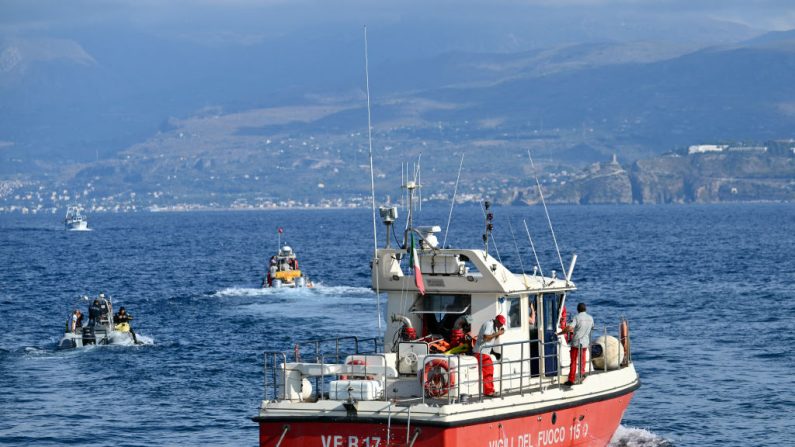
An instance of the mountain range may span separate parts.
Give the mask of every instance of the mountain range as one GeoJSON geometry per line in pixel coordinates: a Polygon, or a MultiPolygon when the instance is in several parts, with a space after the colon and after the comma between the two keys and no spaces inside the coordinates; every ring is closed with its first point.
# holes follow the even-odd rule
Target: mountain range
{"type": "MultiPolygon", "coordinates": [[[[247,46],[209,48],[184,42],[167,45],[151,36],[132,35],[121,45],[129,56],[116,54],[120,42],[104,45],[95,38],[86,46],[73,39],[6,39],[0,49],[0,177],[46,181],[78,188],[101,177],[102,194],[150,193],[202,200],[217,194],[245,194],[278,198],[338,196],[363,193],[368,190],[367,117],[360,44],[348,36],[333,43],[339,52],[296,55],[295,48],[278,41],[253,52],[247,46]],[[146,58],[148,65],[137,65],[154,45],[160,50],[146,58]]],[[[502,187],[528,183],[527,150],[533,151],[543,170],[579,169],[615,154],[627,164],[699,143],[750,143],[791,138],[795,121],[795,31],[770,33],[733,43],[702,47],[691,41],[660,42],[644,41],[569,44],[512,52],[453,52],[376,58],[371,70],[374,140],[379,182],[393,186],[404,162],[414,163],[420,156],[440,187],[454,181],[461,154],[465,156],[469,190],[477,192],[483,182],[496,182],[502,187]]]]}

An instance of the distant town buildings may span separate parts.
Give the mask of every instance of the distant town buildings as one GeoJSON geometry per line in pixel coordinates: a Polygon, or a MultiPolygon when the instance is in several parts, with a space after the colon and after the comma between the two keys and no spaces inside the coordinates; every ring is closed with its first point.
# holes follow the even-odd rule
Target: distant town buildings
{"type": "Polygon", "coordinates": [[[728,148],[728,145],[691,145],[688,149],[688,154],[695,154],[713,152],[721,152],[728,148]]]}
{"type": "Polygon", "coordinates": [[[758,153],[765,153],[768,151],[768,147],[764,146],[741,146],[719,145],[708,144],[706,145],[692,145],[688,147],[688,155],[716,152],[735,152],[758,153]]]}

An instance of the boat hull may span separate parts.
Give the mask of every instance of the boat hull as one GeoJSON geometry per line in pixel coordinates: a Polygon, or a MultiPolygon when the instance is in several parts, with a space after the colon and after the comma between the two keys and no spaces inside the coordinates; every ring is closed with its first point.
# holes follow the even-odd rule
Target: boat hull
{"type": "Polygon", "coordinates": [[[77,221],[73,222],[69,222],[65,224],[66,229],[70,231],[82,231],[87,230],[87,221],[77,221]]]}
{"type": "Polygon", "coordinates": [[[396,446],[437,447],[533,447],[606,446],[613,436],[634,393],[629,393],[594,402],[588,402],[566,408],[553,409],[527,414],[509,414],[499,418],[476,419],[448,424],[417,420],[410,421],[410,426],[404,421],[391,421],[389,428],[386,421],[363,421],[316,419],[304,417],[296,420],[284,419],[271,421],[266,418],[260,418],[260,447],[379,447],[396,446]]]}

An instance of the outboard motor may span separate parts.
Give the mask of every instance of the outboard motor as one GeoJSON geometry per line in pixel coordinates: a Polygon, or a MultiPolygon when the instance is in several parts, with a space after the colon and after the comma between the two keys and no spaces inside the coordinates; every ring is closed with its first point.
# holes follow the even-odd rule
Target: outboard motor
{"type": "Polygon", "coordinates": [[[94,328],[90,326],[82,327],[82,342],[84,346],[91,344],[96,344],[96,337],[95,333],[94,328]]]}
{"type": "Polygon", "coordinates": [[[271,283],[271,287],[276,288],[281,288],[283,283],[281,279],[273,279],[271,283]]]}
{"type": "Polygon", "coordinates": [[[295,279],[295,286],[298,287],[306,287],[306,279],[303,277],[298,277],[296,278],[295,279]]]}

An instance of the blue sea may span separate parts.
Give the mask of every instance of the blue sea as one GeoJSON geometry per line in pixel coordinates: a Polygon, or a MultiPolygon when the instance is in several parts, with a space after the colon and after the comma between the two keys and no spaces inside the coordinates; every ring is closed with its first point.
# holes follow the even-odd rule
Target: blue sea
{"type": "MultiPolygon", "coordinates": [[[[94,446],[256,446],[258,437],[254,417],[263,393],[263,350],[292,349],[291,341],[338,335],[376,336],[378,329],[377,299],[369,287],[369,259],[374,245],[370,210],[289,210],[256,212],[89,214],[89,232],[66,232],[57,215],[0,215],[0,444],[19,446],[89,445],[94,446]],[[55,349],[71,309],[88,307],[79,297],[104,292],[135,316],[133,326],[145,344],[102,346],[63,351],[55,349]],[[312,290],[260,290],[266,260],[276,251],[278,227],[284,227],[283,239],[297,251],[303,269],[318,286],[312,290]]],[[[779,446],[795,439],[791,416],[795,410],[795,334],[795,204],[745,204],[700,206],[552,206],[550,212],[565,266],[575,251],[579,257],[573,277],[579,289],[567,304],[572,315],[577,301],[587,302],[598,327],[615,332],[620,316],[630,320],[634,362],[644,384],[636,394],[612,443],[616,446],[779,446]]],[[[562,269],[541,207],[495,207],[495,246],[490,248],[510,269],[531,271],[533,260],[523,222],[527,222],[545,273],[562,269]]],[[[478,206],[458,206],[454,212],[446,243],[466,247],[482,246],[483,212],[478,206]]],[[[416,223],[446,225],[448,207],[423,207],[416,223]]],[[[386,238],[379,223],[378,244],[386,238]]]]}

